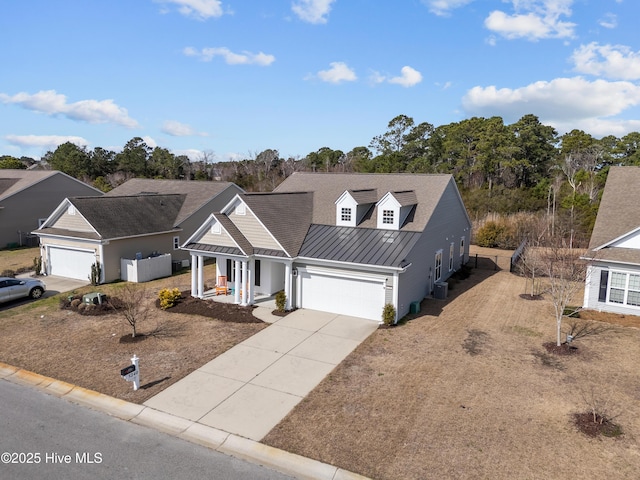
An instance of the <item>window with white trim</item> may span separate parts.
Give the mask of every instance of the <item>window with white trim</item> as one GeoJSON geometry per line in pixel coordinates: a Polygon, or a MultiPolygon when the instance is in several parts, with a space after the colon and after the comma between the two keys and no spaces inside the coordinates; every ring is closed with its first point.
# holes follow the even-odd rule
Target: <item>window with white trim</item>
{"type": "Polygon", "coordinates": [[[609,302],[633,306],[640,306],[640,274],[636,274],[621,272],[611,272],[609,287],[609,302]]]}
{"type": "Polygon", "coordinates": [[[342,209],[341,207],[341,221],[346,222],[350,222],[351,220],[351,208],[347,208],[343,207],[342,209]]]}
{"type": "Polygon", "coordinates": [[[385,224],[391,224],[391,226],[394,222],[394,210],[383,210],[382,217],[382,223],[385,224]]]}
{"type": "Polygon", "coordinates": [[[219,222],[215,222],[211,227],[211,233],[214,234],[221,234],[221,226],[219,222]]]}
{"type": "Polygon", "coordinates": [[[438,282],[441,278],[442,274],[442,254],[443,254],[442,250],[441,250],[436,253],[435,260],[435,267],[434,280],[438,282]]]}
{"type": "Polygon", "coordinates": [[[246,211],[245,204],[241,202],[242,203],[237,204],[235,208],[235,214],[238,215],[245,215],[246,213],[246,211]]]}
{"type": "Polygon", "coordinates": [[[180,238],[179,236],[175,236],[174,238],[173,236],[173,248],[174,250],[178,250],[180,246],[180,238]]]}
{"type": "Polygon", "coordinates": [[[450,245],[449,258],[449,271],[451,271],[453,270],[454,262],[453,257],[454,259],[454,243],[451,243],[450,245]]]}
{"type": "Polygon", "coordinates": [[[68,205],[67,212],[68,215],[74,215],[76,214],[76,210],[74,205],[68,205]]]}

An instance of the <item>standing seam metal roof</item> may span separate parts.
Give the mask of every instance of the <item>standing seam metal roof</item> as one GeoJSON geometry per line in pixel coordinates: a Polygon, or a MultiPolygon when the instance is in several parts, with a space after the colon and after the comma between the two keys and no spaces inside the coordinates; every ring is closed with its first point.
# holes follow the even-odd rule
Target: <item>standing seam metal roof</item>
{"type": "Polygon", "coordinates": [[[421,236],[420,232],[409,232],[322,225],[315,224],[310,226],[309,233],[298,256],[304,257],[350,263],[395,267],[400,267],[413,247],[421,236]]]}

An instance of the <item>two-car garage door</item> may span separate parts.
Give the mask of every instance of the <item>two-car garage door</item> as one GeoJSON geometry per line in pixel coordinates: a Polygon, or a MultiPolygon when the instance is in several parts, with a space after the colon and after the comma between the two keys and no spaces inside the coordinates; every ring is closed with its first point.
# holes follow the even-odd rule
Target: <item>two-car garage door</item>
{"type": "Polygon", "coordinates": [[[88,281],[92,265],[95,261],[95,253],[91,251],[86,251],[57,247],[49,247],[48,252],[50,270],[48,274],[88,281]]]}
{"type": "Polygon", "coordinates": [[[325,311],[334,313],[380,321],[385,301],[385,278],[361,275],[343,274],[339,272],[308,270],[304,268],[299,268],[300,307],[304,308],[325,311]]]}

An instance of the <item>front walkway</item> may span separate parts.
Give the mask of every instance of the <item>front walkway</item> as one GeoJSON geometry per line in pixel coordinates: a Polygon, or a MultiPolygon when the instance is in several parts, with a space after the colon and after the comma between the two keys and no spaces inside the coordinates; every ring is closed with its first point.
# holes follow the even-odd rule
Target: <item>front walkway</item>
{"type": "MultiPolygon", "coordinates": [[[[272,325],[234,347],[145,402],[148,407],[254,440],[259,441],[277,424],[346,357],[379,326],[375,321],[323,312],[300,309],[282,318],[276,317],[272,325]]],[[[268,307],[256,307],[270,314],[268,307]]]]}

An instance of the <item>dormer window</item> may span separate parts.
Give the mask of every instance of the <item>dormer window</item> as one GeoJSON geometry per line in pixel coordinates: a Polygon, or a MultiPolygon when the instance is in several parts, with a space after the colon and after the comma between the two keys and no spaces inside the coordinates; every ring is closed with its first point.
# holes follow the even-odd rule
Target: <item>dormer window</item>
{"type": "Polygon", "coordinates": [[[74,205],[69,205],[67,209],[67,214],[70,215],[74,215],[76,214],[76,210],[74,205]]]}
{"type": "Polygon", "coordinates": [[[352,209],[350,208],[341,208],[341,221],[344,222],[351,222],[352,216],[352,209]]]}
{"type": "Polygon", "coordinates": [[[394,211],[392,210],[383,210],[382,217],[382,223],[384,224],[393,225],[394,221],[394,211]]]}
{"type": "Polygon", "coordinates": [[[245,215],[246,213],[246,208],[244,203],[241,202],[237,204],[235,208],[235,214],[238,215],[245,215]]]}

